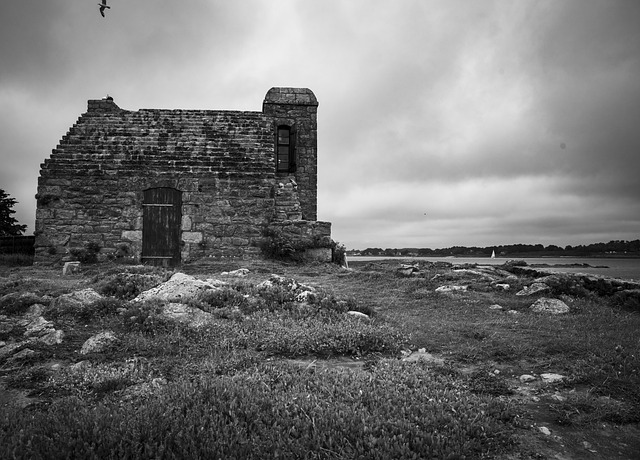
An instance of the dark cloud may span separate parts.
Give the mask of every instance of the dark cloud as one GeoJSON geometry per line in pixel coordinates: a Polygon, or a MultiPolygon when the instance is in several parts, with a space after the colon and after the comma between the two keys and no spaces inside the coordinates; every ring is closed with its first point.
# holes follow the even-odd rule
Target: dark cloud
{"type": "Polygon", "coordinates": [[[607,2],[593,0],[545,1],[388,1],[370,0],[307,2],[283,0],[276,5],[256,0],[232,2],[196,0],[184,4],[167,0],[114,1],[104,20],[91,2],[4,0],[0,6],[0,131],[4,143],[0,155],[9,166],[0,171],[1,186],[21,201],[19,218],[32,225],[38,166],[86,106],[86,99],[112,94],[122,108],[213,108],[259,110],[263,96],[271,86],[302,86],[312,88],[319,100],[319,218],[332,221],[335,238],[352,247],[482,245],[516,242],[585,243],[603,239],[636,239],[640,221],[640,183],[635,178],[639,160],[640,92],[640,7],[635,0],[607,2]]]}

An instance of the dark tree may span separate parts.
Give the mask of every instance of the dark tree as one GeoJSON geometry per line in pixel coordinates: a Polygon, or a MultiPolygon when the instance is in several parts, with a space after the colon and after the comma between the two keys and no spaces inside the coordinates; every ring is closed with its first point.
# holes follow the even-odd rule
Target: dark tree
{"type": "Polygon", "coordinates": [[[19,236],[25,231],[27,226],[18,224],[18,221],[11,215],[16,212],[12,209],[17,203],[17,201],[9,196],[4,190],[0,189],[0,236],[19,236]]]}

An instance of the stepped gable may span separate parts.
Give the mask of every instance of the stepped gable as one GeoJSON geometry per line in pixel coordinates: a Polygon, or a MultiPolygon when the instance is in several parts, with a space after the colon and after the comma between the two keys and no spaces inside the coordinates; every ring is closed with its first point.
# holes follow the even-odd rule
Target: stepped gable
{"type": "Polygon", "coordinates": [[[148,169],[159,172],[169,164],[173,171],[198,172],[208,172],[223,177],[241,174],[264,174],[264,170],[273,167],[272,145],[273,134],[270,120],[259,112],[147,109],[131,111],[121,109],[110,99],[88,101],[88,111],[82,115],[45,162],[41,169],[58,175],[68,169],[72,175],[76,169],[82,168],[86,174],[106,174],[117,171],[117,175],[137,175],[141,170],[148,169]]]}
{"type": "Polygon", "coordinates": [[[121,109],[111,97],[88,101],[88,111],[81,115],[42,165],[38,182],[36,221],[36,263],[54,263],[73,259],[74,252],[91,245],[100,249],[100,257],[118,258],[126,257],[147,263],[170,265],[204,257],[245,257],[258,255],[268,227],[280,229],[293,238],[308,241],[330,241],[330,223],[317,222],[317,100],[310,90],[303,88],[271,88],[263,101],[263,111],[143,109],[135,111],[121,109]]]}

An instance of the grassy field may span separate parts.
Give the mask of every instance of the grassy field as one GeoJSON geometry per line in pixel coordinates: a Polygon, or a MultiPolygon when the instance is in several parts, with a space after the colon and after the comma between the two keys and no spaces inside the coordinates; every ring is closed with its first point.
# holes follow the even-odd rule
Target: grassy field
{"type": "Polygon", "coordinates": [[[562,299],[570,308],[568,315],[533,314],[528,307],[541,295],[515,296],[515,292],[535,281],[532,276],[500,270],[490,275],[471,267],[461,271],[446,264],[422,264],[416,277],[398,275],[399,261],[362,262],[347,270],[331,265],[300,265],[270,262],[187,264],[179,270],[202,279],[219,278],[228,284],[191,300],[189,304],[212,315],[204,327],[191,327],[161,316],[162,302],[132,303],[138,293],[168,279],[172,273],[153,268],[110,265],[85,266],[82,273],[64,277],[58,271],[29,267],[0,267],[0,346],[0,382],[4,389],[0,404],[0,453],[2,458],[591,458],[637,458],[640,451],[640,311],[635,303],[606,290],[588,289],[567,279],[558,279],[544,295],[562,299]],[[3,355],[2,349],[24,339],[25,328],[12,321],[34,304],[42,304],[42,316],[65,334],[61,344],[22,343],[33,352],[15,360],[3,355]],[[87,338],[106,329],[118,336],[118,343],[106,352],[82,355],[78,352],[87,338]],[[81,307],[57,300],[64,294],[87,288],[93,288],[106,298],[81,307]],[[220,272],[245,267],[251,270],[246,278],[223,277],[220,272]],[[434,290],[444,284],[466,286],[466,290],[441,293],[434,290]],[[264,288],[258,287],[275,273],[287,281],[264,288]],[[562,374],[562,380],[547,384],[542,374],[562,374]],[[367,313],[369,320],[346,314],[347,310],[367,313]],[[305,286],[313,289],[312,296],[297,297],[305,286]],[[532,375],[530,382],[521,381],[521,375],[532,375]],[[509,290],[495,285],[508,282],[509,290]]]}

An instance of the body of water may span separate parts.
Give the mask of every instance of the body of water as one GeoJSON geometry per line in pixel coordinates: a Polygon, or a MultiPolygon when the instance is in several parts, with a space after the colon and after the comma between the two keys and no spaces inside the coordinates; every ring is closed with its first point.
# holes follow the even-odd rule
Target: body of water
{"type": "Polygon", "coordinates": [[[551,257],[535,258],[497,258],[493,259],[486,257],[403,257],[350,256],[347,261],[369,261],[390,259],[395,260],[422,260],[434,262],[443,261],[458,264],[500,265],[509,260],[523,260],[529,265],[546,264],[552,267],[532,267],[537,269],[552,272],[578,273],[593,274],[616,278],[640,281],[640,259],[634,258],[607,258],[567,257],[555,258],[551,257]],[[586,264],[590,267],[555,267],[552,265],[571,265],[573,264],[586,264]]]}

